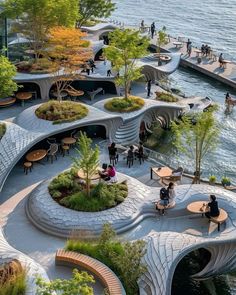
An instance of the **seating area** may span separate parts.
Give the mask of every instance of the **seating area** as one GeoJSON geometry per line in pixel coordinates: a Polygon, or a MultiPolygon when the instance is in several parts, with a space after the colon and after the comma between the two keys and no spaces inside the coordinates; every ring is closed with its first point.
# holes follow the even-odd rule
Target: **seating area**
{"type": "Polygon", "coordinates": [[[79,266],[89,271],[101,280],[102,283],[107,290],[107,292],[111,295],[120,295],[125,294],[123,290],[120,282],[117,276],[106,266],[102,263],[88,256],[71,251],[62,250],[58,250],[55,257],[55,261],[56,265],[75,266],[79,266]]]}

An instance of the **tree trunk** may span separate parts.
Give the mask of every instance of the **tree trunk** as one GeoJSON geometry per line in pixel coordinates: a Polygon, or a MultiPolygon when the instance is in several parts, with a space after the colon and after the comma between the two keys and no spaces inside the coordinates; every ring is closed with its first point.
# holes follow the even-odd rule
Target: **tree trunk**
{"type": "Polygon", "coordinates": [[[86,176],[86,193],[87,197],[90,197],[90,180],[88,174],[86,176]]]}

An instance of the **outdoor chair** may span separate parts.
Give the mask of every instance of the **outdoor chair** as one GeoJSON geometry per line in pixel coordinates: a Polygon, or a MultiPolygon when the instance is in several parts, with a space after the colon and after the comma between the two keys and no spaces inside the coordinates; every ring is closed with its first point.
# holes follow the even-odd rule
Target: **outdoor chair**
{"type": "Polygon", "coordinates": [[[127,156],[127,165],[129,168],[133,165],[134,159],[134,157],[131,157],[127,156]]]}
{"type": "Polygon", "coordinates": [[[51,161],[52,164],[53,162],[54,156],[57,161],[57,155],[56,155],[58,151],[58,145],[55,143],[54,143],[50,145],[50,147],[47,152],[47,161],[50,157],[51,161]]]}
{"type": "Polygon", "coordinates": [[[164,182],[166,185],[166,179],[167,181],[168,182],[179,182],[177,181],[181,182],[184,170],[182,167],[178,167],[177,169],[173,171],[171,176],[167,177],[164,178],[164,182]]]}
{"type": "Polygon", "coordinates": [[[80,137],[80,131],[74,130],[75,131],[71,132],[71,137],[75,138],[77,141],[80,137]]]}

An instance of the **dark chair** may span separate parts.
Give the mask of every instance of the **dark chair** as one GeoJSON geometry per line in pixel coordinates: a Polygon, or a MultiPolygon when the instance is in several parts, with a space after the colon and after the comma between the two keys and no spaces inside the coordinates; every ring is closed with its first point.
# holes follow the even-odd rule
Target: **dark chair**
{"type": "Polygon", "coordinates": [[[47,161],[50,157],[51,161],[52,164],[53,162],[54,156],[57,161],[57,155],[56,155],[58,151],[58,145],[55,143],[54,143],[50,145],[50,147],[47,152],[47,161]]]}

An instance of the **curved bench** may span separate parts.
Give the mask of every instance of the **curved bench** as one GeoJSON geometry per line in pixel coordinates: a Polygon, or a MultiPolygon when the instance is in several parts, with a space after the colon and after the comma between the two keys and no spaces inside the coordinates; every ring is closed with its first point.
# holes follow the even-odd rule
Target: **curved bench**
{"type": "Polygon", "coordinates": [[[173,200],[172,202],[165,206],[160,204],[161,199],[160,201],[159,199],[159,201],[155,202],[156,209],[160,211],[161,210],[162,210],[164,214],[164,210],[174,208],[176,206],[176,202],[173,200]]]}
{"type": "Polygon", "coordinates": [[[218,231],[220,231],[220,225],[227,220],[228,216],[227,212],[225,210],[221,209],[220,208],[220,212],[219,216],[215,217],[211,217],[210,220],[212,222],[218,224],[218,231]]]}
{"type": "Polygon", "coordinates": [[[125,295],[125,293],[120,281],[119,280],[113,272],[105,265],[99,261],[88,256],[78,253],[72,251],[68,251],[61,249],[59,249],[56,254],[55,261],[56,265],[70,265],[75,266],[77,265],[82,267],[88,270],[97,276],[101,281],[107,289],[110,295],[125,295]]]}
{"type": "Polygon", "coordinates": [[[6,107],[11,105],[15,103],[16,99],[17,98],[11,97],[7,98],[5,98],[0,100],[0,107],[6,107]]]}

